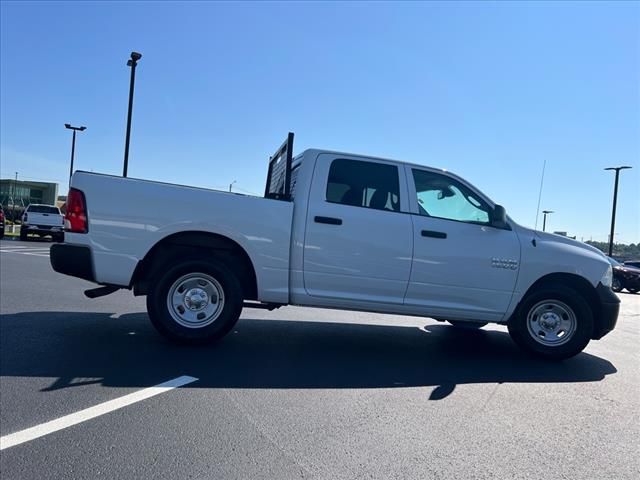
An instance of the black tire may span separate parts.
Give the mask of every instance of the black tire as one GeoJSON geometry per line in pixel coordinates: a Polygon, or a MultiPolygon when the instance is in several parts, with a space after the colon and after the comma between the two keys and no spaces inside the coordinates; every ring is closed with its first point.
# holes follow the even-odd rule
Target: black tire
{"type": "MultiPolygon", "coordinates": [[[[594,326],[593,313],[588,303],[582,294],[572,288],[558,284],[544,286],[526,297],[508,323],[508,330],[514,342],[529,353],[548,360],[563,360],[574,356],[581,352],[587,345],[591,338],[594,326]],[[542,315],[534,315],[539,312],[544,313],[548,305],[560,306],[560,312],[565,306],[570,310],[566,312],[569,321],[573,315],[573,329],[566,333],[567,337],[562,336],[562,332],[556,345],[542,344],[553,340],[554,334],[550,332],[549,341],[544,338],[545,333],[542,315]],[[530,315],[532,327],[530,331],[528,324],[530,315]],[[531,333],[539,328],[538,336],[531,333]]],[[[556,318],[564,317],[563,313],[556,318]]]]}
{"type": "Polygon", "coordinates": [[[627,287],[627,289],[630,293],[635,294],[639,292],[640,290],[640,288],[634,287],[635,288],[631,288],[627,287]]]}
{"type": "Polygon", "coordinates": [[[20,237],[19,237],[21,241],[26,241],[28,240],[27,233],[21,229],[20,233],[20,237]]]}
{"type": "Polygon", "coordinates": [[[457,328],[467,329],[472,330],[476,330],[481,328],[487,325],[487,322],[462,321],[458,320],[447,320],[447,322],[457,328]]]}
{"type": "Polygon", "coordinates": [[[613,291],[618,293],[622,291],[624,287],[622,282],[619,278],[614,276],[612,280],[612,285],[611,287],[613,291]]]}
{"type": "MultiPolygon", "coordinates": [[[[184,344],[202,344],[211,343],[221,339],[233,328],[241,313],[243,304],[243,293],[241,285],[236,275],[223,264],[213,259],[187,259],[166,268],[147,296],[147,308],[150,319],[155,328],[164,336],[174,342],[184,344]],[[183,326],[174,316],[182,318],[178,309],[171,311],[167,301],[173,287],[183,278],[191,275],[210,283],[212,278],[217,285],[213,287],[215,292],[219,286],[222,290],[222,305],[221,309],[212,323],[202,326],[183,326]]],[[[182,304],[182,316],[185,311],[189,313],[182,304]]],[[[208,302],[215,305],[219,302],[208,302]]],[[[180,293],[178,288],[176,294],[180,293]]]]}
{"type": "Polygon", "coordinates": [[[52,236],[52,240],[53,242],[62,243],[64,242],[64,234],[57,234],[52,236]]]}

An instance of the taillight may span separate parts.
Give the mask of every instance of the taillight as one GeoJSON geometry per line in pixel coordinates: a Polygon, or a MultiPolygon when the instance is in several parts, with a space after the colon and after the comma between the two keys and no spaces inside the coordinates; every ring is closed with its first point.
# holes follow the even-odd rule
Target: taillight
{"type": "Polygon", "coordinates": [[[28,218],[28,217],[27,213],[24,213],[23,218],[23,222],[27,222],[28,218]]]}
{"type": "Polygon", "coordinates": [[[76,233],[86,233],[88,229],[86,206],[84,193],[78,189],[71,188],[68,192],[65,219],[65,231],[76,233]]]}

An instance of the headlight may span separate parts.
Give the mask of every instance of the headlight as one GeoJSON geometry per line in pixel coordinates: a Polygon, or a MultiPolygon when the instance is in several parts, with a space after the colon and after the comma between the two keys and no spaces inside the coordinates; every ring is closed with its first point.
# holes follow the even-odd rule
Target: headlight
{"type": "Polygon", "coordinates": [[[613,273],[612,267],[613,266],[609,265],[600,282],[603,285],[607,287],[611,287],[612,285],[613,273]]]}

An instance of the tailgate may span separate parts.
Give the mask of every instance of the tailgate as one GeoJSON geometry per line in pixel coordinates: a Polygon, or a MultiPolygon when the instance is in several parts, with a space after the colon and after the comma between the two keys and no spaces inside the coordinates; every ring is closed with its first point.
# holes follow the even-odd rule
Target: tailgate
{"type": "Polygon", "coordinates": [[[28,220],[27,223],[31,225],[54,226],[63,226],[63,217],[58,214],[27,212],[28,216],[28,220]]]}

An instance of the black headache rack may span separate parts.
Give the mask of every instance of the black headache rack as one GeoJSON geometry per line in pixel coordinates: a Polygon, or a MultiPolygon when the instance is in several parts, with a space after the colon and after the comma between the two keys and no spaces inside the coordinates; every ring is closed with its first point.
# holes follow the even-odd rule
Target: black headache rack
{"type": "Polygon", "coordinates": [[[293,144],[294,134],[289,132],[286,140],[270,158],[266,183],[265,193],[264,197],[278,200],[291,201],[291,180],[293,144]]]}

